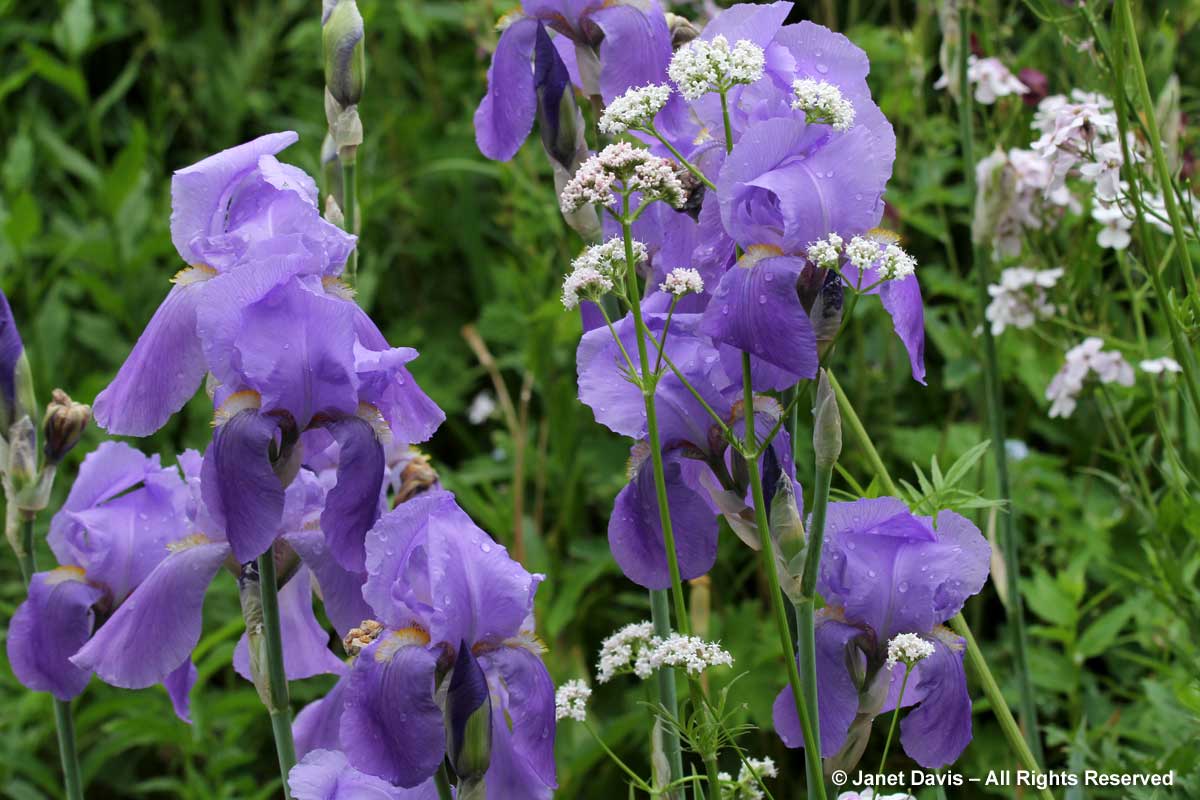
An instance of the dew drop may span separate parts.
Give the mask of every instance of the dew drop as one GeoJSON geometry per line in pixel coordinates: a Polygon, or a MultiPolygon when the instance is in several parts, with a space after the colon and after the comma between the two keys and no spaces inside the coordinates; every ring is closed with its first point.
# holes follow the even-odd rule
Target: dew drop
{"type": "Polygon", "coordinates": [[[730,309],[728,305],[722,307],[722,314],[724,315],[728,315],[730,311],[730,309]]]}
{"type": "Polygon", "coordinates": [[[868,570],[868,575],[870,578],[874,578],[877,576],[877,572],[874,570],[868,570]]]}
{"type": "Polygon", "coordinates": [[[772,282],[774,278],[774,274],[773,273],[769,273],[764,276],[764,280],[767,282],[772,282]]]}
{"type": "Polygon", "coordinates": [[[909,583],[907,581],[903,581],[898,584],[897,588],[899,592],[904,593],[908,591],[909,587],[909,583]]]}
{"type": "Polygon", "coordinates": [[[856,198],[854,199],[860,201],[863,199],[863,195],[860,193],[856,193],[854,197],[856,198]]]}
{"type": "Polygon", "coordinates": [[[759,295],[758,300],[759,304],[765,304],[767,300],[766,296],[764,295],[759,295]]]}
{"type": "Polygon", "coordinates": [[[487,543],[481,543],[480,550],[484,553],[490,553],[492,549],[491,545],[487,543]]]}
{"type": "Polygon", "coordinates": [[[816,67],[817,71],[822,74],[826,74],[829,70],[828,66],[824,64],[818,64],[816,67]]]}

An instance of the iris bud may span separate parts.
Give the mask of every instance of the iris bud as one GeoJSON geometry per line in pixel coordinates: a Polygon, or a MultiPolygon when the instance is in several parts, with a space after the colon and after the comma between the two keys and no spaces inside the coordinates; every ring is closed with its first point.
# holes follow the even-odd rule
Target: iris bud
{"type": "Polygon", "coordinates": [[[460,794],[468,786],[480,784],[490,764],[492,738],[490,693],[484,673],[468,644],[462,640],[449,681],[444,708],[447,756],[459,780],[460,794]]]}
{"type": "Polygon", "coordinates": [[[363,43],[364,33],[363,19],[354,0],[326,0],[323,13],[322,33],[326,87],[330,93],[343,108],[355,105],[360,101],[365,79],[365,51],[363,43]]]}
{"type": "Polygon", "coordinates": [[[48,465],[56,465],[79,441],[91,417],[91,409],[88,405],[75,402],[60,388],[52,391],[52,400],[47,406],[43,422],[43,451],[48,465]]]}
{"type": "Polygon", "coordinates": [[[820,468],[831,469],[841,453],[842,445],[841,419],[836,396],[832,388],[826,372],[822,369],[818,384],[816,399],[813,410],[814,416],[813,442],[816,465],[820,468]]]}

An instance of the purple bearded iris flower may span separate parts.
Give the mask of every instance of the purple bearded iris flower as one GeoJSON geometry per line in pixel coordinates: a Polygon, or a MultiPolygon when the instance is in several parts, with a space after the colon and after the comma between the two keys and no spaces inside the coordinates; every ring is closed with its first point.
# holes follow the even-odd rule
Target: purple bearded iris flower
{"type": "Polygon", "coordinates": [[[328,750],[316,750],[308,754],[289,773],[289,786],[294,800],[438,800],[437,788],[432,779],[414,789],[406,789],[395,786],[379,778],[362,772],[351,767],[344,753],[328,750]]]}
{"type": "MultiPolygon", "coordinates": [[[[94,671],[107,683],[126,688],[143,688],[164,679],[180,662],[187,662],[201,635],[203,602],[208,587],[223,566],[238,575],[239,566],[224,535],[223,523],[204,500],[211,493],[203,484],[210,472],[211,449],[203,464],[195,452],[182,460],[188,493],[186,508],[189,536],[171,543],[134,591],[70,661],[81,669],[94,671]]],[[[281,630],[287,678],[298,679],[322,673],[343,673],[345,667],[328,648],[328,636],[313,616],[310,574],[317,576],[328,612],[336,624],[351,618],[361,619],[362,602],[348,586],[361,586],[362,575],[347,575],[330,556],[316,527],[327,498],[320,477],[302,469],[286,489],[283,514],[274,533],[281,540],[275,551],[281,574],[292,574],[280,591],[281,630]]],[[[240,674],[249,675],[245,640],[235,649],[234,664],[240,674]]]]}
{"type": "MultiPolygon", "coordinates": [[[[757,550],[758,544],[749,487],[741,457],[730,448],[707,411],[674,373],[663,373],[655,394],[667,487],[681,576],[688,580],[709,572],[716,559],[718,534],[717,514],[723,515],[739,538],[757,550]]],[[[630,481],[617,496],[608,529],[610,549],[626,577],[647,588],[667,588],[670,579],[648,445],[642,440],[632,450],[629,468],[630,481]]],[[[580,400],[592,408],[597,421],[618,433],[641,440],[647,436],[644,399],[640,390],[626,378],[627,365],[606,327],[587,332],[579,344],[577,362],[580,400]]],[[[722,416],[736,435],[744,435],[745,423],[741,384],[731,380],[720,350],[698,333],[699,315],[675,314],[667,338],[666,353],[713,411],[722,416]]],[[[773,399],[759,398],[755,412],[756,428],[762,435],[772,428],[782,412],[773,399]]],[[[788,433],[781,430],[771,446],[783,472],[795,481],[788,433]]],[[[635,347],[635,331],[630,315],[613,325],[628,353],[635,347]]],[[[657,338],[662,335],[666,314],[647,314],[646,325],[657,338]]]]}
{"type": "MultiPolygon", "coordinates": [[[[971,703],[963,667],[963,641],[941,625],[960,611],[967,598],[981,590],[989,573],[990,546],[971,522],[954,512],[942,511],[934,518],[911,515],[905,503],[893,497],[829,504],[818,589],[829,605],[821,611],[815,628],[817,677],[822,756],[839,756],[839,766],[850,769],[865,748],[873,718],[900,705],[915,707],[900,724],[900,741],[909,757],[930,770],[954,762],[971,739],[971,703]],[[905,666],[887,664],[888,643],[899,634],[915,634],[933,646],[933,653],[914,665],[902,698],[898,697],[905,666]]],[[[775,728],[788,747],[802,746],[802,736],[790,688],[782,690],[774,705],[775,728]]]]}
{"type": "Polygon", "coordinates": [[[347,638],[348,649],[357,655],[350,672],[325,698],[305,708],[296,718],[295,733],[298,754],[340,749],[356,770],[404,787],[424,787],[446,755],[447,725],[455,732],[464,723],[452,696],[478,694],[468,711],[490,704],[492,742],[485,780],[488,800],[550,798],[554,787],[554,686],[541,659],[542,647],[533,633],[533,597],[542,576],[529,574],[468,518],[447,491],[431,490],[409,500],[379,519],[367,538],[367,580],[362,590],[373,616],[347,638]],[[447,709],[439,707],[439,683],[449,685],[447,709]]]}
{"type": "MultiPolygon", "coordinates": [[[[91,667],[73,665],[70,658],[94,636],[102,635],[113,616],[132,603],[131,595],[176,548],[184,546],[195,527],[188,514],[191,494],[176,468],[161,468],[158,456],[147,456],[124,443],[106,442],[84,459],[77,478],[61,510],[52,519],[48,542],[61,566],[32,576],[28,598],[14,614],[7,641],[8,655],[18,679],[30,689],[48,691],[62,701],[80,695],[91,677],[91,667]],[[93,629],[97,620],[106,620],[94,635],[93,629]]],[[[164,682],[179,718],[188,720],[188,695],[197,673],[186,653],[165,662],[156,680],[164,682]]],[[[185,469],[199,458],[190,450],[179,458],[185,469]]],[[[152,641],[154,632],[146,630],[146,641],[152,641]]]]}
{"type": "MultiPolygon", "coordinates": [[[[589,95],[599,95],[607,103],[629,88],[663,80],[672,53],[670,32],[659,0],[523,0],[521,14],[508,23],[500,37],[488,73],[488,89],[474,116],[477,144],[485,157],[506,162],[514,156],[530,133],[537,111],[539,93],[548,90],[560,96],[564,88],[553,76],[559,71],[550,65],[561,60],[573,84],[589,95]],[[559,34],[551,43],[544,29],[549,28],[559,34]]],[[[680,105],[674,102],[668,112],[680,105]]]]}
{"type": "Polygon", "coordinates": [[[177,172],[172,179],[172,239],[187,267],[175,276],[173,286],[111,384],[97,396],[93,407],[98,424],[115,435],[145,436],[157,430],[194,395],[208,366],[196,330],[198,308],[206,304],[214,277],[290,255],[289,263],[298,271],[325,277],[339,274],[356,240],[319,217],[315,184],[303,171],[275,160],[274,155],[298,139],[294,132],[269,134],[221,152],[177,172]]]}

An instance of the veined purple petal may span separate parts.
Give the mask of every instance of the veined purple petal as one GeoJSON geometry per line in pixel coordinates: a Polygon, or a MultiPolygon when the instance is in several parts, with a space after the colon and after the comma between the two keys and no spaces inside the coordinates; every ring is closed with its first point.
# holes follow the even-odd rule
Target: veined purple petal
{"type": "Polygon", "coordinates": [[[145,328],[130,354],[110,384],[96,398],[93,404],[94,417],[98,425],[113,435],[146,436],[156,431],[194,395],[206,370],[204,355],[196,330],[198,303],[209,282],[174,285],[145,328]]]}
{"type": "MultiPolygon", "coordinates": [[[[279,592],[280,625],[286,676],[288,680],[299,680],[322,674],[342,674],[346,665],[329,649],[329,634],[318,622],[313,612],[309,569],[302,565],[279,592]]],[[[252,681],[247,634],[243,634],[234,650],[233,663],[235,671],[246,680],[252,681]]]]}
{"type": "Polygon", "coordinates": [[[221,151],[175,173],[172,179],[172,205],[171,228],[172,240],[181,258],[191,266],[205,262],[193,246],[193,241],[219,233],[224,229],[224,222],[230,200],[240,180],[257,167],[260,156],[278,153],[298,140],[298,134],[289,131],[266,135],[241,145],[221,151]]]}
{"type": "Polygon", "coordinates": [[[902,279],[888,282],[879,287],[880,298],[885,309],[892,318],[895,331],[908,351],[913,379],[925,385],[924,347],[925,343],[923,303],[916,275],[910,275],[902,279]]]}
{"type": "Polygon", "coordinates": [[[192,721],[190,717],[190,692],[198,677],[198,671],[190,656],[167,676],[163,682],[177,717],[184,722],[190,724],[192,721]]]}
{"type": "Polygon", "coordinates": [[[322,748],[307,755],[289,773],[289,786],[294,800],[434,800],[438,797],[436,787],[432,779],[414,789],[406,789],[394,786],[386,781],[352,768],[344,753],[322,748]]]}
{"type": "Polygon", "coordinates": [[[384,476],[385,461],[383,449],[370,423],[355,416],[335,419],[323,425],[334,436],[339,448],[337,483],[328,493],[324,510],[321,515],[321,526],[331,553],[341,566],[348,571],[359,572],[365,569],[365,535],[379,517],[379,498],[384,476]]]}
{"type": "Polygon", "coordinates": [[[339,679],[325,696],[308,704],[297,714],[293,724],[293,734],[297,757],[302,759],[309,753],[316,750],[340,750],[340,723],[345,701],[344,693],[349,681],[348,672],[339,679]]]}
{"type": "Polygon", "coordinates": [[[541,25],[538,20],[526,18],[512,23],[501,35],[488,70],[488,90],[475,112],[474,121],[477,143],[481,152],[490,159],[504,161],[511,159],[520,148],[532,129],[537,104],[531,60],[537,32],[541,25]]]}
{"type": "Polygon", "coordinates": [[[109,684],[125,688],[144,688],[163,681],[189,656],[199,639],[202,627],[202,610],[205,591],[231,550],[225,543],[202,543],[178,548],[156,567],[147,578],[71,659],[76,666],[93,671],[109,684]]]}
{"type": "Polygon", "coordinates": [[[343,636],[352,628],[359,626],[361,622],[372,617],[373,613],[361,594],[368,575],[364,572],[346,571],[333,557],[322,533],[318,531],[306,531],[287,535],[286,540],[297,552],[316,578],[326,613],[339,635],[343,636]]]}
{"type": "Polygon", "coordinates": [[[797,284],[804,263],[800,259],[784,257],[766,258],[756,261],[749,256],[725,274],[702,318],[700,331],[716,341],[743,350],[784,372],[773,371],[768,381],[757,375],[755,390],[791,388],[800,378],[815,378],[818,364],[816,338],[798,295],[797,284]]]}
{"type": "MultiPolygon", "coordinates": [[[[820,613],[816,622],[814,632],[819,721],[822,757],[829,757],[837,753],[845,742],[859,705],[859,691],[848,669],[848,658],[861,660],[862,656],[851,647],[852,641],[862,633],[861,629],[833,619],[824,613],[820,613]]],[[[787,747],[793,748],[804,747],[803,736],[791,687],[786,685],[776,698],[773,709],[773,718],[776,731],[787,747]]],[[[798,662],[802,675],[805,666],[798,662]]]]}
{"type": "Polygon", "coordinates": [[[270,452],[278,426],[278,420],[251,408],[237,413],[215,430],[209,452],[205,455],[203,483],[207,505],[224,520],[227,539],[237,561],[243,563],[254,560],[270,547],[280,532],[285,496],[284,488],[271,465],[270,452]]]}
{"type": "Polygon", "coordinates": [[[91,606],[102,596],[101,590],[88,584],[82,570],[72,567],[60,567],[54,570],[35,574],[31,580],[27,599],[18,607],[11,620],[7,637],[7,654],[15,675],[26,688],[36,691],[48,691],[60,700],[70,700],[84,690],[91,677],[91,670],[71,664],[70,656],[86,642],[92,631],[94,616],[91,606]]]}
{"type": "MultiPolygon", "coordinates": [[[[614,557],[626,576],[637,584],[652,589],[663,589],[670,586],[669,566],[655,487],[651,460],[646,457],[632,481],[617,495],[608,528],[608,540],[614,557]]],[[[667,454],[664,466],[668,499],[679,568],[683,579],[688,580],[708,573],[716,559],[718,536],[717,520],[706,499],[697,489],[700,472],[707,470],[706,465],[677,453],[667,454]]]]}
{"type": "Polygon", "coordinates": [[[639,6],[631,5],[605,4],[591,14],[589,19],[605,33],[599,49],[601,62],[600,89],[604,100],[609,103],[629,89],[651,83],[665,82],[667,68],[672,56],[671,37],[662,8],[657,0],[649,0],[639,6]]]}
{"type": "Polygon", "coordinates": [[[788,49],[794,58],[799,76],[823,80],[833,83],[843,90],[866,89],[865,80],[870,68],[869,60],[865,52],[843,35],[818,24],[808,21],[784,26],[776,35],[774,39],[788,49]]]}
{"type": "Polygon", "coordinates": [[[486,776],[487,800],[508,800],[515,798],[538,800],[551,797],[556,786],[554,747],[556,727],[554,709],[554,685],[541,659],[522,647],[503,647],[481,656],[480,660],[487,675],[492,697],[492,748],[490,768],[486,776]]]}
{"type": "Polygon", "coordinates": [[[926,769],[937,769],[954,762],[972,740],[971,702],[963,666],[963,640],[950,634],[932,637],[935,652],[919,664],[920,674],[914,688],[922,697],[920,704],[903,719],[900,725],[900,741],[906,753],[926,769]]]}
{"type": "Polygon", "coordinates": [[[428,440],[445,419],[445,413],[425,394],[405,366],[418,356],[414,348],[392,348],[367,314],[355,305],[356,312],[354,326],[358,341],[355,346],[355,368],[360,385],[360,400],[375,406],[385,418],[396,440],[415,444],[428,440]]]}
{"type": "Polygon", "coordinates": [[[418,786],[432,776],[445,755],[445,735],[441,710],[434,700],[436,655],[421,644],[408,641],[414,637],[405,632],[389,631],[359,654],[350,673],[340,727],[342,747],[352,765],[362,771],[406,787],[418,786]]]}
{"type": "Polygon", "coordinates": [[[532,576],[460,509],[448,491],[429,491],[407,501],[383,516],[367,536],[367,582],[362,593],[381,621],[399,627],[418,621],[437,643],[502,641],[520,633],[532,609],[533,596],[541,576],[532,576]]]}
{"type": "Polygon", "coordinates": [[[774,118],[750,124],[727,158],[717,181],[723,222],[727,231],[744,249],[756,244],[775,245],[790,254],[802,252],[806,245],[834,231],[847,238],[876,226],[882,214],[882,193],[891,174],[894,152],[867,125],[857,125],[844,133],[836,133],[824,125],[808,125],[796,118],[774,118]]]}

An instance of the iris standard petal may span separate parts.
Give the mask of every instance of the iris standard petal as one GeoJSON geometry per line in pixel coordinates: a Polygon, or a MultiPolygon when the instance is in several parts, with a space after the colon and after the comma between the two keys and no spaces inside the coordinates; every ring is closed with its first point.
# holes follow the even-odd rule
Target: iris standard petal
{"type": "Polygon", "coordinates": [[[793,3],[781,1],[763,4],[745,3],[734,5],[722,11],[704,28],[701,38],[709,41],[721,34],[732,44],[745,39],[764,49],[772,42],[780,30],[792,8],[793,3]]]}
{"type": "Polygon", "coordinates": [[[155,432],[195,394],[207,368],[200,340],[197,335],[197,306],[209,282],[175,284],[146,326],[134,347],[110,384],[94,399],[93,412],[97,424],[112,435],[145,436],[155,432]]]}
{"type": "Polygon", "coordinates": [[[537,19],[519,19],[509,26],[501,35],[488,70],[488,88],[474,115],[474,124],[477,144],[481,152],[490,159],[504,161],[511,159],[520,148],[532,129],[537,104],[531,60],[537,33],[542,24],[537,19]]]}
{"type": "Polygon", "coordinates": [[[437,656],[409,634],[389,631],[358,655],[350,674],[340,726],[341,743],[350,763],[358,769],[402,786],[415,787],[431,777],[442,761],[445,753],[445,738],[442,713],[434,699],[437,656]]]}
{"type": "Polygon", "coordinates": [[[179,546],[162,562],[70,660],[78,667],[95,671],[106,683],[123,688],[144,688],[162,681],[190,655],[200,638],[204,595],[215,574],[230,552],[227,544],[204,542],[179,546]]]}
{"type": "Polygon", "coordinates": [[[70,700],[84,690],[91,677],[91,670],[71,663],[70,656],[86,643],[91,633],[94,620],[92,605],[101,598],[101,590],[88,584],[82,570],[72,567],[60,567],[54,570],[35,574],[31,580],[27,599],[18,607],[10,622],[6,643],[8,657],[15,675],[26,688],[36,691],[48,691],[60,700],[70,700]]]}

